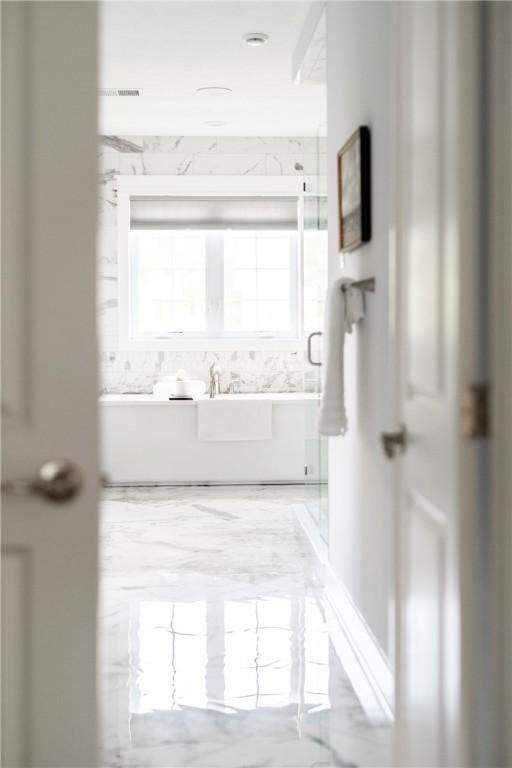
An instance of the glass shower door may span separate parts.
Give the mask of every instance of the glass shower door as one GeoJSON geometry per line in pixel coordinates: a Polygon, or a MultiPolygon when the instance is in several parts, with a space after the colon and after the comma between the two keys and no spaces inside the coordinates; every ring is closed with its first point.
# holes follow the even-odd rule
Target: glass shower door
{"type": "MultiPolygon", "coordinates": [[[[305,504],[322,538],[327,544],[329,532],[327,482],[327,439],[319,435],[318,422],[322,384],[322,333],[324,319],[324,308],[328,277],[327,206],[327,199],[325,193],[325,178],[320,172],[320,163],[316,178],[308,178],[305,183],[303,215],[303,263],[304,329],[306,341],[304,372],[305,391],[309,396],[305,404],[305,504]]],[[[316,155],[320,159],[320,151],[316,155]]]]}

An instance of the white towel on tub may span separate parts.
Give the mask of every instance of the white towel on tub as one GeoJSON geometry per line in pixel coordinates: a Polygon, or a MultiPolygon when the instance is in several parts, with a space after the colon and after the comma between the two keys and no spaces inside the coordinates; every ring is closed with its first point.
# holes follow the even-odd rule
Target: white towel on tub
{"type": "Polygon", "coordinates": [[[237,400],[236,396],[231,399],[207,399],[198,401],[198,440],[203,441],[259,441],[272,439],[272,401],[256,400],[237,400]]]}
{"type": "Polygon", "coordinates": [[[364,317],[364,299],[362,290],[350,288],[353,279],[345,278],[338,278],[332,282],[328,291],[325,316],[324,341],[324,363],[325,367],[322,398],[319,421],[319,429],[321,434],[327,436],[345,435],[348,427],[345,403],[344,384],[344,356],[345,334],[352,332],[353,325],[364,317]]]}

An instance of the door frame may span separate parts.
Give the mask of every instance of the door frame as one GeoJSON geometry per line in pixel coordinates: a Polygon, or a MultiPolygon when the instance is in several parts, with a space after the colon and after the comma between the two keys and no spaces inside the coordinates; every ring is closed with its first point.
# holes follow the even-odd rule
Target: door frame
{"type": "Polygon", "coordinates": [[[510,544],[512,540],[512,474],[510,470],[510,457],[512,453],[512,411],[510,407],[512,388],[512,268],[510,260],[512,249],[512,154],[510,143],[512,132],[512,80],[509,74],[512,69],[512,7],[510,3],[484,3],[487,90],[488,100],[486,113],[488,124],[490,177],[488,181],[489,203],[487,210],[487,247],[482,254],[488,254],[491,267],[490,292],[490,307],[497,309],[489,313],[488,341],[490,350],[491,382],[491,432],[492,440],[490,478],[491,496],[489,515],[492,530],[490,538],[491,592],[490,646],[489,651],[492,666],[489,672],[491,683],[493,729],[488,737],[495,765],[512,765],[512,671],[508,662],[512,640],[512,562],[510,556],[510,544]]]}

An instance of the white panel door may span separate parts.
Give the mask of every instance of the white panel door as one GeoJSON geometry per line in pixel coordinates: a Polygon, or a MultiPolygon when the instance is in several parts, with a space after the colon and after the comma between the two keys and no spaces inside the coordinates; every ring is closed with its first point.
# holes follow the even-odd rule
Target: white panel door
{"type": "Polygon", "coordinates": [[[2,358],[2,765],[6,768],[96,766],[96,614],[98,473],[97,458],[95,298],[97,36],[96,2],[14,2],[1,5],[1,63],[2,83],[1,144],[2,358]],[[83,488],[67,502],[51,501],[27,487],[48,460],[57,458],[75,462],[83,478],[83,488]]]}
{"type": "Polygon", "coordinates": [[[477,444],[461,437],[460,408],[462,388],[481,374],[477,366],[479,321],[477,285],[478,213],[477,205],[479,148],[477,138],[479,85],[477,33],[479,4],[423,2],[400,4],[400,22],[398,151],[399,163],[399,265],[401,296],[402,378],[401,417],[407,432],[407,450],[400,459],[399,559],[397,644],[399,764],[409,768],[466,765],[471,746],[464,727],[471,705],[466,662],[474,657],[472,620],[477,608],[478,543],[473,525],[477,482],[477,444]]]}

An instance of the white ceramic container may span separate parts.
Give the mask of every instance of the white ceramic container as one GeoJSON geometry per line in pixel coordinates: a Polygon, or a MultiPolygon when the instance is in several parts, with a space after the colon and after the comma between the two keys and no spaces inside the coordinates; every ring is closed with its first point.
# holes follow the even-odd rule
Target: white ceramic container
{"type": "Polygon", "coordinates": [[[155,383],[153,390],[154,395],[159,399],[166,400],[173,396],[192,397],[199,397],[205,393],[206,389],[206,384],[200,380],[187,380],[183,381],[169,380],[166,380],[155,383]]]}

